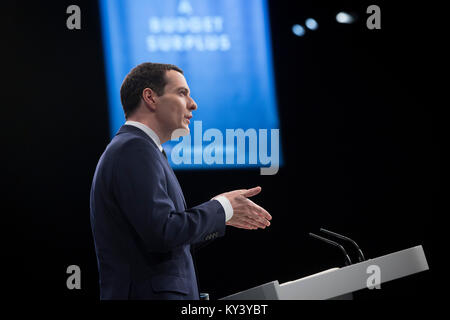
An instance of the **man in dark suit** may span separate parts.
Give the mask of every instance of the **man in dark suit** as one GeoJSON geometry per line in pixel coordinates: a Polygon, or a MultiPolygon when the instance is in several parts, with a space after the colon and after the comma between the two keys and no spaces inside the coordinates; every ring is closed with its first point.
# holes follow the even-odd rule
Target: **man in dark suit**
{"type": "Polygon", "coordinates": [[[271,214],[247,198],[260,193],[261,187],[227,192],[195,207],[187,208],[181,188],[174,173],[169,164],[161,144],[169,140],[175,131],[189,132],[189,120],[197,106],[191,97],[188,85],[181,69],[173,65],[149,63],[144,63],[134,68],[125,78],[120,91],[126,121],[109,144],[99,160],[92,183],[90,204],[91,212],[90,216],[100,277],[100,299],[199,299],[196,275],[190,247],[224,235],[226,225],[247,229],[265,228],[270,225],[271,214]]]}

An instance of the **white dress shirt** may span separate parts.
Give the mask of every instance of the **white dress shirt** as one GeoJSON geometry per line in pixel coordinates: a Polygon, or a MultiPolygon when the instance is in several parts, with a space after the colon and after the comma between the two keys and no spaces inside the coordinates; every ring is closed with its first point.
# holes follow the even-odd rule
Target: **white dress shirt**
{"type": "MultiPolygon", "coordinates": [[[[150,128],[144,124],[136,121],[127,121],[126,120],[125,125],[130,125],[136,127],[140,129],[148,135],[155,143],[161,152],[163,151],[163,147],[162,146],[159,138],[157,134],[150,128]]],[[[225,213],[225,220],[226,222],[232,218],[233,214],[233,209],[229,200],[224,196],[219,195],[210,200],[217,200],[221,204],[224,209],[225,213]]]]}

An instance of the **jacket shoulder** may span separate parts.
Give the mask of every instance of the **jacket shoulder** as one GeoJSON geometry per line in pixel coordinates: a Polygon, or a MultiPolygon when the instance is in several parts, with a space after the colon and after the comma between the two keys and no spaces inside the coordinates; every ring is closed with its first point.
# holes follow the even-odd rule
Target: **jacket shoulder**
{"type": "Polygon", "coordinates": [[[116,135],[107,147],[107,152],[110,148],[111,153],[117,156],[125,155],[136,152],[143,153],[153,156],[157,155],[158,150],[156,146],[152,144],[149,140],[143,137],[130,133],[123,133],[119,135],[116,135]]]}

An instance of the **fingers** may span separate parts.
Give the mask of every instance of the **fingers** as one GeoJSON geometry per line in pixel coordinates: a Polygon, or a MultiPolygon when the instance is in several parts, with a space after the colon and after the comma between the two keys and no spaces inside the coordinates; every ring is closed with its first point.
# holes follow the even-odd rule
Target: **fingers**
{"type": "Polygon", "coordinates": [[[259,186],[252,188],[244,191],[242,194],[243,196],[247,197],[251,197],[256,195],[260,193],[262,189],[260,188],[262,187],[259,186]]]}
{"type": "Polygon", "coordinates": [[[272,217],[266,210],[249,199],[245,199],[247,206],[247,216],[262,223],[267,226],[271,225],[270,224],[269,220],[273,219],[272,218],[272,217]]]}
{"type": "Polygon", "coordinates": [[[245,225],[255,229],[259,228],[264,229],[268,226],[264,220],[256,215],[246,214],[245,216],[241,216],[237,217],[236,218],[233,222],[237,223],[241,225],[245,225]]]}
{"type": "Polygon", "coordinates": [[[263,218],[255,212],[252,212],[245,217],[245,218],[250,220],[253,225],[255,225],[260,228],[264,228],[270,226],[270,222],[267,220],[263,218]]]}
{"type": "Polygon", "coordinates": [[[227,222],[226,224],[234,227],[248,230],[256,230],[257,228],[255,227],[246,225],[242,223],[232,222],[227,222]]]}
{"type": "Polygon", "coordinates": [[[248,200],[251,204],[252,209],[261,217],[267,220],[271,220],[272,218],[272,216],[263,208],[252,201],[248,199],[248,200]]]}
{"type": "Polygon", "coordinates": [[[251,216],[249,217],[244,217],[243,220],[246,223],[251,226],[258,228],[265,229],[270,223],[268,224],[264,220],[257,216],[251,216]]]}

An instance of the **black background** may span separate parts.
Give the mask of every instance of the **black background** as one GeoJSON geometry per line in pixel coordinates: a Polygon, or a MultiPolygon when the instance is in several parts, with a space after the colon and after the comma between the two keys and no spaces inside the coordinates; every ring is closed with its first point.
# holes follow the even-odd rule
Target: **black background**
{"type": "MultiPolygon", "coordinates": [[[[355,299],[431,298],[437,278],[437,244],[432,235],[440,209],[440,161],[439,104],[432,103],[434,56],[430,11],[437,12],[439,8],[426,8],[399,2],[363,1],[269,1],[277,93],[281,123],[281,141],[285,164],[275,176],[260,176],[258,170],[217,170],[176,172],[189,206],[199,204],[222,192],[261,185],[263,191],[253,199],[273,215],[272,226],[265,230],[249,231],[227,228],[226,235],[198,252],[197,259],[201,289],[214,299],[273,280],[288,281],[343,264],[342,252],[307,236],[323,227],[345,234],[355,239],[368,257],[372,258],[418,245],[423,245],[430,267],[429,271],[384,284],[381,290],[364,290],[355,295],[355,299]],[[315,17],[320,27],[300,38],[293,35],[291,28],[294,23],[303,24],[307,17],[315,17]],[[381,7],[381,30],[368,30],[366,8],[373,3],[381,7]],[[354,25],[336,24],[335,16],[339,10],[352,11],[360,17],[354,25]]],[[[11,296],[38,299],[78,299],[97,300],[99,296],[97,267],[89,219],[89,192],[96,163],[110,139],[99,11],[96,1],[61,1],[48,4],[37,2],[7,4],[2,10],[3,36],[3,85],[2,93],[4,166],[6,174],[3,179],[5,248],[3,265],[8,268],[4,278],[11,296]],[[66,267],[73,264],[80,266],[82,273],[82,290],[66,289],[66,267]],[[81,30],[67,30],[66,7],[75,3],[81,7],[81,30]]],[[[231,105],[221,116],[234,112],[231,105]]]]}

